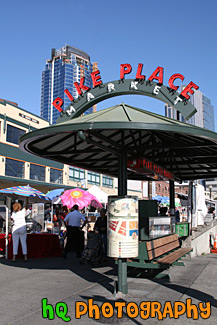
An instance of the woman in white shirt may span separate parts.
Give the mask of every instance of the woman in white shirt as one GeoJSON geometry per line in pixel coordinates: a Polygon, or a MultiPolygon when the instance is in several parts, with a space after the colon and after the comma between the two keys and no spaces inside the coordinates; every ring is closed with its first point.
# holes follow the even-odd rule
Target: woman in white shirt
{"type": "Polygon", "coordinates": [[[26,214],[26,210],[24,207],[22,210],[20,203],[17,203],[13,204],[13,212],[11,218],[13,221],[12,239],[13,241],[13,257],[12,261],[16,261],[16,255],[18,254],[18,250],[19,240],[20,238],[23,253],[24,257],[24,261],[27,261],[27,247],[26,240],[27,236],[26,229],[26,223],[25,218],[26,214]]]}

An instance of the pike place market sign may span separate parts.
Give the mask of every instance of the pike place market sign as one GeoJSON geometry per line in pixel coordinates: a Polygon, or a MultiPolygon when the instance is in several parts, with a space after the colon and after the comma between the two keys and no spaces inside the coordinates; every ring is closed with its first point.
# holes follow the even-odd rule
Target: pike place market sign
{"type": "Polygon", "coordinates": [[[64,110],[62,108],[63,104],[63,100],[59,97],[54,100],[52,104],[61,114],[57,121],[57,124],[79,116],[92,106],[106,99],[113,97],[122,95],[135,94],[147,96],[155,98],[169,104],[170,106],[174,106],[187,120],[196,113],[196,108],[188,101],[190,97],[199,87],[191,80],[181,93],[177,92],[179,87],[174,84],[177,79],[184,80],[184,75],[177,73],[172,75],[168,81],[168,86],[164,86],[163,83],[164,69],[161,67],[157,67],[153,73],[146,79],[146,75],[142,74],[143,64],[139,63],[137,69],[135,79],[125,79],[125,76],[131,73],[133,67],[129,64],[120,64],[120,79],[111,82],[103,83],[101,77],[99,70],[92,72],[91,76],[93,84],[93,88],[90,88],[85,85],[85,79],[83,76],[80,80],[80,84],[77,82],[73,82],[78,94],[78,98],[74,98],[68,89],[63,90],[72,103],[64,110]]]}

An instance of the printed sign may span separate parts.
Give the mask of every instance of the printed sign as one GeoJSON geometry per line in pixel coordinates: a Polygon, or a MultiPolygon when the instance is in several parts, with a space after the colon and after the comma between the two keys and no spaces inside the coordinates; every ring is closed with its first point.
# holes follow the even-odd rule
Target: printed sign
{"type": "Polygon", "coordinates": [[[138,197],[127,197],[109,196],[108,201],[108,223],[107,227],[108,243],[108,256],[112,257],[123,258],[138,257],[138,197]]]}
{"type": "Polygon", "coordinates": [[[44,230],[44,204],[42,203],[36,203],[32,204],[32,219],[33,219],[37,222],[42,226],[42,230],[44,230]]]}

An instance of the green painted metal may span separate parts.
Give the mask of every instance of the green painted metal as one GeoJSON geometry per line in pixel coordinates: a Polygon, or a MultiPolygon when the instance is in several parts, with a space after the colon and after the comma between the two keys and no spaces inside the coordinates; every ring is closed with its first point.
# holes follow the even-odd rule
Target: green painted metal
{"type": "MultiPolygon", "coordinates": [[[[146,244],[147,241],[140,241],[139,244],[139,253],[138,257],[135,258],[126,262],[129,267],[133,267],[145,269],[162,270],[170,268],[170,264],[163,264],[157,263],[158,259],[168,255],[173,252],[177,250],[176,248],[172,250],[167,253],[163,254],[157,258],[153,259],[154,260],[149,260],[146,244]]],[[[188,255],[194,249],[190,249],[192,250],[177,259],[177,261],[173,262],[172,265],[181,266],[185,266],[185,263],[180,261],[182,257],[184,257],[188,255]]]]}
{"type": "Polygon", "coordinates": [[[70,189],[73,187],[71,186],[67,186],[62,184],[52,183],[42,182],[30,179],[18,178],[19,177],[1,176],[0,174],[0,181],[4,182],[4,181],[13,183],[13,186],[18,185],[22,185],[29,184],[29,185],[34,187],[34,185],[39,185],[44,186],[48,188],[48,190],[52,189],[61,188],[70,189]]]}
{"type": "Polygon", "coordinates": [[[86,92],[79,96],[77,100],[72,101],[70,105],[63,111],[57,121],[57,123],[61,123],[68,120],[79,116],[83,113],[89,108],[98,103],[106,99],[111,98],[116,96],[127,95],[142,95],[152,97],[156,99],[160,100],[176,108],[187,120],[196,113],[196,109],[191,103],[186,100],[179,102],[174,105],[176,99],[180,97],[180,94],[170,88],[163,85],[159,86],[157,83],[148,81],[141,80],[127,79],[117,80],[100,85],[86,92]],[[157,92],[155,91],[156,87],[159,87],[157,92]]]}
{"type": "Polygon", "coordinates": [[[24,123],[21,122],[6,115],[0,114],[0,119],[4,119],[5,127],[5,131],[6,129],[6,121],[9,122],[16,124],[18,126],[25,127],[23,128],[29,129],[29,127],[31,131],[38,129],[36,128],[35,128],[28,124],[24,123]]]}
{"type": "Polygon", "coordinates": [[[3,132],[5,135],[6,131],[6,127],[7,123],[5,122],[7,122],[7,118],[6,114],[2,115],[1,113],[1,117],[2,116],[4,120],[3,125],[3,132]]]}
{"type": "Polygon", "coordinates": [[[142,129],[172,132],[177,132],[185,134],[190,134],[217,140],[217,133],[202,128],[178,121],[128,105],[122,104],[94,113],[74,119],[58,124],[36,130],[33,132],[23,135],[20,140],[21,143],[34,137],[50,135],[57,133],[92,129],[92,130],[109,129],[125,130],[142,129]]]}
{"type": "Polygon", "coordinates": [[[64,165],[61,163],[55,162],[55,161],[37,157],[37,156],[30,155],[21,151],[18,147],[15,147],[4,143],[0,143],[0,149],[1,155],[5,155],[6,157],[20,160],[41,165],[55,168],[59,169],[63,169],[64,165]]]}
{"type": "Polygon", "coordinates": [[[161,273],[156,275],[155,274],[154,279],[160,280],[164,279],[162,280],[171,280],[171,278],[170,274],[167,274],[161,273]]]}
{"type": "Polygon", "coordinates": [[[26,112],[27,114],[31,114],[31,115],[36,117],[37,120],[37,118],[39,119],[47,122],[47,120],[33,113],[22,108],[18,106],[13,104],[12,102],[8,101],[3,100],[5,101],[1,102],[0,101],[0,105],[2,105],[6,106],[7,104],[16,108],[21,111],[20,112],[20,114],[22,110],[22,112],[26,112]]]}
{"type": "Polygon", "coordinates": [[[170,215],[173,216],[175,215],[175,193],[174,182],[173,180],[169,180],[169,185],[170,201],[170,215]]]}
{"type": "MultiPolygon", "coordinates": [[[[217,134],[211,131],[184,123],[136,108],[123,103],[104,110],[55,125],[31,132],[21,137],[20,142],[20,148],[24,151],[49,159],[51,159],[81,168],[91,170],[98,173],[107,174],[113,177],[117,177],[119,167],[119,160],[118,156],[121,150],[127,152],[127,159],[140,157],[144,157],[154,162],[174,174],[176,181],[216,177],[217,175],[217,134]],[[124,141],[125,145],[123,146],[121,135],[123,131],[125,132],[124,141]]],[[[136,173],[128,170],[128,179],[148,180],[145,173],[136,173]]]]}
{"type": "Polygon", "coordinates": [[[184,237],[189,235],[189,223],[187,222],[183,222],[181,223],[176,223],[176,232],[178,235],[178,237],[184,237]]]}

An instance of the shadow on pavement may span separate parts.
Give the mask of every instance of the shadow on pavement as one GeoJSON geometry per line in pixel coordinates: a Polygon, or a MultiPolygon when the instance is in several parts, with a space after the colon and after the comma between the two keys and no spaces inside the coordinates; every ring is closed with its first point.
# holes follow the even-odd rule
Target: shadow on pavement
{"type": "MultiPolygon", "coordinates": [[[[80,265],[80,260],[72,255],[66,260],[60,257],[52,258],[30,259],[26,264],[22,259],[18,259],[16,263],[14,263],[10,260],[6,260],[2,257],[0,259],[0,263],[15,268],[35,269],[62,270],[69,270],[78,276],[87,281],[91,283],[99,284],[111,293],[113,294],[114,290],[114,280],[111,278],[118,275],[117,266],[112,259],[108,259],[108,261],[102,263],[94,266],[88,264],[80,265]]],[[[167,281],[152,278],[150,273],[140,273],[136,276],[135,270],[134,272],[129,272],[128,277],[135,278],[142,278],[147,279],[162,286],[170,289],[180,293],[204,302],[210,302],[212,306],[217,308],[217,300],[212,296],[202,291],[184,286],[176,284],[171,283],[167,281]]],[[[95,296],[94,300],[99,301],[105,301],[106,297],[95,296]]],[[[84,297],[89,299],[94,297],[84,297]]]]}
{"type": "Polygon", "coordinates": [[[162,279],[155,279],[154,277],[159,275],[162,272],[152,272],[148,270],[134,269],[133,269],[128,272],[128,277],[133,278],[140,278],[148,279],[153,282],[173,290],[182,294],[182,295],[186,295],[192,298],[205,302],[210,302],[212,307],[217,307],[217,300],[212,296],[202,291],[184,286],[176,284],[171,283],[169,279],[168,278],[162,279]]]}
{"type": "Polygon", "coordinates": [[[90,296],[80,295],[82,299],[84,299],[88,301],[89,299],[93,299],[94,303],[98,305],[100,304],[98,303],[105,303],[103,302],[109,303],[113,306],[114,310],[114,314],[109,321],[109,319],[104,317],[101,315],[99,320],[95,320],[95,322],[106,323],[115,323],[128,322],[133,323],[138,325],[142,325],[142,323],[141,323],[134,318],[129,318],[127,314],[127,313],[122,310],[122,317],[120,318],[117,317],[117,315],[115,307],[115,302],[126,302],[127,304],[127,301],[121,298],[114,300],[107,299],[107,298],[102,296],[96,295],[90,296]]]}
{"type": "Polygon", "coordinates": [[[210,302],[212,306],[217,308],[217,300],[212,296],[202,291],[195,289],[179,285],[170,283],[164,283],[163,281],[159,280],[160,281],[156,280],[153,279],[152,281],[161,285],[168,288],[186,295],[192,298],[194,298],[200,301],[205,302],[210,302]]]}
{"type": "Polygon", "coordinates": [[[100,263],[100,264],[93,266],[87,263],[83,264],[80,264],[80,259],[76,258],[73,253],[70,253],[68,258],[66,260],[61,257],[47,258],[35,258],[29,259],[27,263],[22,259],[17,259],[17,261],[13,262],[10,260],[6,260],[4,257],[0,258],[0,263],[15,268],[35,269],[44,270],[44,269],[51,270],[69,270],[80,277],[91,283],[101,284],[100,285],[105,288],[113,294],[114,288],[114,282],[111,278],[111,276],[116,275],[116,271],[117,267],[114,263],[113,259],[108,259],[108,261],[100,263]]]}

